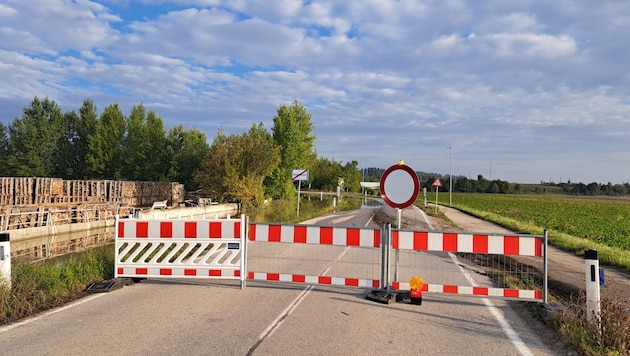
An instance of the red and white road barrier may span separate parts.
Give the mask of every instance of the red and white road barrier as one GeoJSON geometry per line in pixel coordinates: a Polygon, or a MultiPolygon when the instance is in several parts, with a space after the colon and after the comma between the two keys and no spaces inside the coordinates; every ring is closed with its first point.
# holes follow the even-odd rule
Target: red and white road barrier
{"type": "Polygon", "coordinates": [[[330,285],[351,287],[370,288],[379,288],[381,283],[377,280],[352,278],[324,276],[314,276],[294,274],[274,273],[248,272],[248,280],[271,281],[286,282],[310,284],[330,285]]]}
{"type": "Polygon", "coordinates": [[[159,220],[116,219],[115,262],[115,277],[147,278],[151,277],[166,278],[206,278],[239,279],[244,287],[246,266],[245,251],[245,217],[241,216],[240,220],[231,219],[221,220],[189,220],[185,219],[159,220]]]}
{"type": "Polygon", "coordinates": [[[252,223],[249,230],[249,241],[274,242],[301,243],[309,244],[332,245],[343,246],[380,247],[380,230],[376,229],[356,228],[348,228],[330,227],[306,225],[291,225],[252,223]]]}
{"type": "Polygon", "coordinates": [[[455,252],[468,253],[509,255],[528,256],[534,256],[539,257],[543,255],[543,239],[541,236],[525,235],[501,235],[446,232],[408,231],[393,231],[393,249],[400,249],[427,251],[455,252]]]}
{"type": "MultiPolygon", "coordinates": [[[[473,286],[445,285],[437,284],[427,284],[425,283],[422,288],[421,292],[431,292],[447,294],[469,295],[473,296],[490,297],[498,297],[508,299],[531,300],[540,300],[544,297],[542,291],[536,290],[523,290],[508,288],[497,288],[473,286]]],[[[410,283],[392,282],[392,290],[410,290],[410,283]]]]}
{"type": "MultiPolygon", "coordinates": [[[[409,290],[409,283],[397,281],[389,282],[388,273],[389,250],[406,250],[541,257],[545,260],[546,239],[540,236],[528,235],[500,235],[496,234],[397,230],[262,223],[245,224],[245,216],[239,220],[188,220],[184,219],[164,220],[147,220],[125,219],[116,221],[116,277],[203,278],[219,278],[240,279],[243,287],[246,279],[254,280],[369,288],[382,288],[388,286],[395,290],[409,290]],[[344,251],[355,247],[367,248],[381,255],[381,279],[357,278],[353,276],[333,276],[301,274],[289,264],[286,271],[250,271],[246,269],[247,258],[246,247],[248,242],[327,245],[348,247],[344,251]]],[[[543,291],[441,284],[439,280],[429,281],[426,277],[422,292],[429,292],[529,300],[540,300],[544,298],[543,291]]],[[[342,252],[337,259],[342,259],[346,252],[342,252]]],[[[422,269],[418,266],[418,274],[422,275],[422,269]]],[[[327,274],[327,267],[321,274],[327,274]]]]}

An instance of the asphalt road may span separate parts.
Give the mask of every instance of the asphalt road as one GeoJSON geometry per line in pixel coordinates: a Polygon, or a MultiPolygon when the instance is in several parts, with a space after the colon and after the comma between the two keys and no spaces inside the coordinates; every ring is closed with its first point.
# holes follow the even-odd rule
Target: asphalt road
{"type": "MultiPolygon", "coordinates": [[[[337,355],[392,354],[541,355],[557,354],[530,328],[537,322],[514,310],[513,305],[502,300],[425,293],[422,306],[405,303],[380,304],[366,299],[367,290],[343,287],[308,286],[248,281],[246,289],[240,289],[238,282],[210,280],[163,280],[151,279],[113,292],[97,294],[22,322],[0,328],[0,355],[173,355],[337,355]]],[[[310,223],[319,224],[340,224],[344,226],[372,226],[374,209],[364,209],[357,211],[334,214],[310,223]]],[[[341,249],[333,252],[329,261],[321,257],[300,261],[313,265],[305,267],[323,272],[349,255],[341,249]]],[[[293,259],[286,259],[282,268],[290,268],[297,262],[293,259]]],[[[489,283],[477,277],[475,283],[489,283]]],[[[247,252],[256,256],[253,248],[247,252]]]]}

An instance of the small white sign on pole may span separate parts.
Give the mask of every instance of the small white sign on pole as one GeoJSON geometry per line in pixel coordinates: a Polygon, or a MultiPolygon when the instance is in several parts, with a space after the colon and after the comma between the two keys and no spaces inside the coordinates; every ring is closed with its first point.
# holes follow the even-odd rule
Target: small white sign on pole
{"type": "Polygon", "coordinates": [[[307,169],[293,169],[292,172],[292,180],[295,181],[307,181],[308,179],[308,173],[309,173],[307,169]]]}

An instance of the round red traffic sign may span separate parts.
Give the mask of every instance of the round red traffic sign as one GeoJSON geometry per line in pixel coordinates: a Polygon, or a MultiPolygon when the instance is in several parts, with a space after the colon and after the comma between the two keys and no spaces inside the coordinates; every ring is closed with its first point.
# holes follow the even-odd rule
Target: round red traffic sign
{"type": "Polygon", "coordinates": [[[416,172],[408,166],[403,164],[390,166],[383,174],[380,181],[380,193],[386,204],[392,207],[402,209],[411,206],[417,198],[420,186],[416,172]]]}

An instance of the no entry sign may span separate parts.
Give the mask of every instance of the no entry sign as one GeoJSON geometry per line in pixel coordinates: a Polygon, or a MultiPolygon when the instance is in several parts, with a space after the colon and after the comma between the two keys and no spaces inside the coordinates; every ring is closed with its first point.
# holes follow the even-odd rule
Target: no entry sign
{"type": "Polygon", "coordinates": [[[415,201],[419,192],[420,185],[415,171],[408,166],[403,164],[390,166],[383,174],[380,181],[380,193],[386,204],[392,207],[402,209],[411,206],[415,201]]]}

